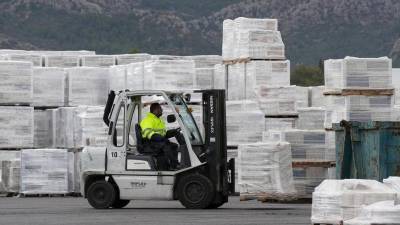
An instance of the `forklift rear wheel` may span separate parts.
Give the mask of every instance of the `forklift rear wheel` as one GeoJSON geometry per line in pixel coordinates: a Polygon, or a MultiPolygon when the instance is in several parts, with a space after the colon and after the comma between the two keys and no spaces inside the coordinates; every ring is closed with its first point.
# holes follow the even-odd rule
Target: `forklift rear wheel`
{"type": "Polygon", "coordinates": [[[114,204],[116,197],[116,192],[112,184],[104,180],[100,180],[93,183],[89,186],[87,193],[87,197],[89,204],[93,207],[97,209],[106,209],[110,207],[114,204]]]}
{"type": "Polygon", "coordinates": [[[214,188],[212,182],[208,178],[203,175],[199,174],[192,174],[182,177],[180,180],[177,187],[178,194],[178,198],[182,205],[190,209],[204,209],[208,207],[211,203],[214,197],[215,193],[214,188]]]}
{"type": "Polygon", "coordinates": [[[113,208],[119,209],[123,208],[129,204],[130,202],[130,200],[126,200],[116,199],[112,205],[113,208]]]}

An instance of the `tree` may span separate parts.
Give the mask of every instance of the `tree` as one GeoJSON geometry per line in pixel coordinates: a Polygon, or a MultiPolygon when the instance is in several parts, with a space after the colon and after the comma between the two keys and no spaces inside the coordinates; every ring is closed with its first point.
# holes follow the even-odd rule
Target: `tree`
{"type": "Polygon", "coordinates": [[[138,48],[134,47],[135,48],[131,48],[128,53],[131,54],[135,54],[140,53],[140,50],[138,48]]]}
{"type": "Polygon", "coordinates": [[[291,74],[291,84],[293,84],[301,86],[316,86],[323,85],[324,83],[324,78],[323,71],[320,66],[297,65],[291,74]]]}

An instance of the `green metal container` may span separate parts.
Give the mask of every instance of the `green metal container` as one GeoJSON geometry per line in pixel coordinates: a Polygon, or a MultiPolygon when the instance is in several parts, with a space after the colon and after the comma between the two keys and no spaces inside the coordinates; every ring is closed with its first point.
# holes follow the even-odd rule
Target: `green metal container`
{"type": "Polygon", "coordinates": [[[351,178],[364,179],[372,179],[381,181],[389,176],[400,176],[400,122],[351,122],[343,121],[339,124],[333,124],[333,128],[335,132],[336,154],[336,174],[338,178],[345,179],[351,178]]]}

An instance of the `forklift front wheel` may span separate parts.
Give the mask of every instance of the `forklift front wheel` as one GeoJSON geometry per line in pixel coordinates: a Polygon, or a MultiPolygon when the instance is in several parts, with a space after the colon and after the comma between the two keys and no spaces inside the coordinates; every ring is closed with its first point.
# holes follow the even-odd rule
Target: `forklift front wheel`
{"type": "Polygon", "coordinates": [[[126,200],[116,199],[112,206],[113,208],[118,209],[124,208],[126,206],[130,203],[130,200],[126,200]]]}
{"type": "Polygon", "coordinates": [[[93,207],[97,209],[106,209],[112,206],[114,203],[116,199],[116,192],[112,184],[104,180],[100,180],[93,183],[89,186],[87,193],[87,197],[89,204],[93,207]]]}
{"type": "Polygon", "coordinates": [[[178,198],[182,205],[190,209],[204,209],[208,207],[211,203],[215,195],[215,191],[212,182],[208,178],[203,175],[199,174],[191,174],[183,177],[179,180],[177,188],[178,194],[178,198]]]}

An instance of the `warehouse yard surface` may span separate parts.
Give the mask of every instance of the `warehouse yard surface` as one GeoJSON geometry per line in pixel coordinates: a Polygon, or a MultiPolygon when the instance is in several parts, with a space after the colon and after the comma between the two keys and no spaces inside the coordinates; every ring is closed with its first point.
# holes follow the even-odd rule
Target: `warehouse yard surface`
{"type": "Polygon", "coordinates": [[[0,198],[0,225],[61,225],[65,224],[98,225],[122,224],[126,225],[130,224],[147,225],[189,225],[193,224],[228,225],[310,225],[311,204],[268,204],[252,201],[240,202],[238,197],[231,197],[228,203],[216,210],[192,210],[184,209],[178,201],[132,201],[125,209],[96,210],[90,207],[84,198],[0,198]]]}

